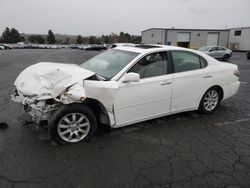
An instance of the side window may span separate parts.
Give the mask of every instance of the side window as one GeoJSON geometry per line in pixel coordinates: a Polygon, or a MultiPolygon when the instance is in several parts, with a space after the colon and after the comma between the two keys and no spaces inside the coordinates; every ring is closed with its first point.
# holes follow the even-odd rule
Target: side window
{"type": "Polygon", "coordinates": [[[218,50],[216,49],[218,48],[214,47],[210,49],[211,52],[216,51],[218,50]]]}
{"type": "Polygon", "coordinates": [[[140,76],[140,78],[145,78],[167,74],[167,56],[165,52],[157,52],[159,53],[154,53],[146,56],[139,60],[128,72],[134,72],[139,74],[140,76]]]}
{"type": "Polygon", "coordinates": [[[171,54],[172,54],[172,58],[174,67],[174,71],[175,73],[187,71],[194,70],[206,67],[207,65],[207,63],[205,59],[195,54],[189,52],[179,51],[172,51],[171,54]]]}
{"type": "Polygon", "coordinates": [[[225,48],[221,47],[216,48],[220,51],[225,51],[225,48]]]}
{"type": "Polygon", "coordinates": [[[207,62],[204,58],[200,57],[200,60],[201,68],[205,68],[207,66],[207,62]]]}

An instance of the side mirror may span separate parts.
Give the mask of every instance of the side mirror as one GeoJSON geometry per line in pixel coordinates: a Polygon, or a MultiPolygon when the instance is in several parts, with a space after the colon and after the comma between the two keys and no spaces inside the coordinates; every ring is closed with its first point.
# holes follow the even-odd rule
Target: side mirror
{"type": "Polygon", "coordinates": [[[131,73],[127,73],[124,77],[122,82],[139,82],[140,79],[140,75],[138,73],[130,72],[131,73]]]}

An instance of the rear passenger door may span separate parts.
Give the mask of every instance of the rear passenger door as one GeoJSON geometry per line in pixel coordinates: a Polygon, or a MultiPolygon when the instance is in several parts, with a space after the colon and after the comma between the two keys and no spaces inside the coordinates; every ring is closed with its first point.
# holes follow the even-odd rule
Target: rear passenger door
{"type": "Polygon", "coordinates": [[[171,51],[171,57],[173,68],[173,82],[172,93],[171,112],[176,112],[186,110],[191,110],[198,107],[200,100],[202,96],[207,89],[212,77],[211,71],[207,64],[206,60],[200,56],[194,53],[186,51],[171,51]]]}
{"type": "Polygon", "coordinates": [[[222,47],[217,47],[217,58],[223,58],[224,57],[225,51],[226,49],[222,47]]]}

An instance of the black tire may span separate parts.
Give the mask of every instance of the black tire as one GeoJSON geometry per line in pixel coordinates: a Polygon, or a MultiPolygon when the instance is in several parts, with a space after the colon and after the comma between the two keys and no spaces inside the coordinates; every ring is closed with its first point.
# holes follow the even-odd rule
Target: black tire
{"type": "Polygon", "coordinates": [[[247,58],[249,61],[250,57],[250,51],[248,51],[247,54],[247,58]]]}
{"type": "MultiPolygon", "coordinates": [[[[221,101],[222,97],[221,91],[218,88],[214,87],[209,89],[208,89],[203,96],[200,102],[198,111],[201,113],[206,114],[210,114],[214,113],[217,109],[221,101]],[[214,104],[211,104],[211,110],[208,106],[209,101],[208,97],[209,99],[209,94],[212,94],[210,93],[214,93],[216,94],[218,99],[216,103],[212,101],[209,102],[214,104]]],[[[215,101],[215,98],[214,99],[215,101]]]]}
{"type": "Polygon", "coordinates": [[[223,58],[223,61],[227,61],[228,60],[230,56],[227,54],[225,54],[223,58]]]}
{"type": "Polygon", "coordinates": [[[69,144],[87,141],[91,139],[95,132],[97,128],[97,122],[96,118],[94,114],[91,110],[90,108],[83,104],[80,104],[75,103],[71,104],[62,106],[59,110],[54,113],[49,123],[49,132],[52,139],[52,140],[58,144],[69,144]],[[68,139],[65,137],[68,137],[72,139],[68,139]],[[86,131],[84,128],[82,127],[86,127],[86,131]],[[65,135],[61,135],[65,133],[67,133],[65,135]],[[82,122],[80,119],[83,118],[82,122]],[[87,133],[83,133],[82,131],[86,132],[87,133]],[[63,132],[64,128],[66,130],[63,132]],[[85,126],[81,127],[81,125],[85,126]],[[72,117],[72,119],[69,118],[72,117]],[[79,123],[84,123],[82,124],[79,123]]]}

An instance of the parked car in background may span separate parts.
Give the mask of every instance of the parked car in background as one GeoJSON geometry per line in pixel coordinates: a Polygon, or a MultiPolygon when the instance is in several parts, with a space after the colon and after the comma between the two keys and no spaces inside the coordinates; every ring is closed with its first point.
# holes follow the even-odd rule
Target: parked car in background
{"type": "Polygon", "coordinates": [[[1,44],[1,46],[2,46],[6,49],[8,50],[13,49],[14,49],[14,47],[10,45],[6,44],[1,44]]]}
{"type": "Polygon", "coordinates": [[[239,73],[237,65],[221,62],[201,52],[184,48],[170,46],[154,45],[139,45],[135,47],[127,47],[123,46],[114,48],[104,52],[79,65],[46,62],[35,64],[25,69],[17,78],[14,84],[15,90],[11,97],[13,101],[22,103],[26,112],[31,115],[34,122],[43,126],[47,125],[51,138],[56,142],[60,144],[74,143],[88,140],[92,137],[98,126],[106,125],[112,128],[116,128],[171,114],[193,110],[198,110],[203,113],[208,114],[215,112],[221,102],[237,93],[240,84],[239,79],[239,73]]]}
{"type": "Polygon", "coordinates": [[[228,49],[224,47],[218,46],[204,46],[200,48],[197,50],[207,54],[208,55],[214,58],[219,59],[223,59],[221,60],[225,61],[231,57],[232,55],[232,50],[228,49]]]}
{"type": "Polygon", "coordinates": [[[23,42],[19,42],[16,44],[16,48],[21,49],[23,49],[25,47],[25,43],[23,42]]]}
{"type": "Polygon", "coordinates": [[[112,48],[124,46],[131,47],[135,47],[136,45],[137,44],[129,43],[115,43],[113,44],[112,44],[110,48],[112,49],[112,48]]]}
{"type": "Polygon", "coordinates": [[[88,45],[84,47],[85,50],[90,51],[96,51],[107,50],[107,46],[103,44],[98,45],[94,44],[95,45],[88,45]]]}
{"type": "Polygon", "coordinates": [[[0,50],[5,50],[5,47],[1,45],[0,46],[0,50]]]}
{"type": "Polygon", "coordinates": [[[80,46],[79,47],[80,50],[92,51],[96,51],[107,50],[108,49],[108,45],[106,44],[99,44],[101,45],[93,44],[88,44],[84,45],[84,44],[80,46]]]}
{"type": "Polygon", "coordinates": [[[247,59],[250,59],[250,51],[248,51],[246,52],[247,56],[247,59]]]}
{"type": "Polygon", "coordinates": [[[70,44],[70,46],[68,46],[72,49],[79,49],[79,45],[77,44],[70,44]]]}

